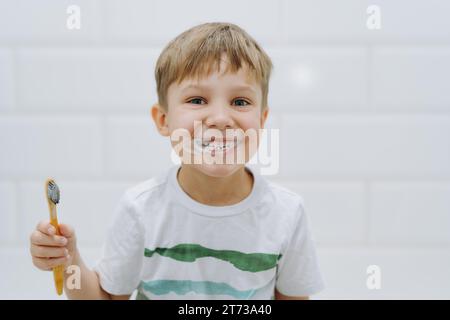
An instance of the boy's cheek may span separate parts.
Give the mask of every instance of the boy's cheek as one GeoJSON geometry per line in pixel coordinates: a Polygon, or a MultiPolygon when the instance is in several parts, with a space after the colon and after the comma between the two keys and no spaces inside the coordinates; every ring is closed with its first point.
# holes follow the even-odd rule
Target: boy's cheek
{"type": "Polygon", "coordinates": [[[170,133],[169,138],[171,139],[172,143],[177,143],[180,141],[187,139],[192,140],[194,137],[194,130],[193,126],[188,123],[177,123],[179,124],[174,124],[169,128],[170,133]]]}

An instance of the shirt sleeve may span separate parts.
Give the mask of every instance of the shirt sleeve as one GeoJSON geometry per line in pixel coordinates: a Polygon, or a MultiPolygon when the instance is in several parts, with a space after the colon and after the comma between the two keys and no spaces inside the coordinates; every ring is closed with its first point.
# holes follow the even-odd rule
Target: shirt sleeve
{"type": "Polygon", "coordinates": [[[298,209],[299,217],[296,224],[293,225],[293,231],[280,260],[278,266],[276,288],[281,294],[289,296],[309,296],[317,293],[321,291],[325,288],[325,283],[320,270],[315,248],[314,241],[312,237],[308,216],[307,216],[302,203],[298,209]]]}
{"type": "Polygon", "coordinates": [[[113,220],[109,225],[104,245],[102,258],[98,260],[93,269],[98,273],[101,287],[110,294],[117,295],[121,295],[132,294],[139,284],[144,254],[144,227],[130,198],[125,193],[119,201],[116,207],[113,220]]]}

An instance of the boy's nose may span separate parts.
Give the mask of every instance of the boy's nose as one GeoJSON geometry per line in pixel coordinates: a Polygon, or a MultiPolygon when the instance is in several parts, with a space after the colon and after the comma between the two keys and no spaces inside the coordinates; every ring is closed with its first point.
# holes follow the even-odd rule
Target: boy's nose
{"type": "Polygon", "coordinates": [[[220,129],[231,128],[234,126],[234,122],[229,111],[227,106],[222,106],[218,105],[213,107],[209,109],[209,112],[207,116],[206,115],[205,124],[209,127],[214,127],[220,129]]]}

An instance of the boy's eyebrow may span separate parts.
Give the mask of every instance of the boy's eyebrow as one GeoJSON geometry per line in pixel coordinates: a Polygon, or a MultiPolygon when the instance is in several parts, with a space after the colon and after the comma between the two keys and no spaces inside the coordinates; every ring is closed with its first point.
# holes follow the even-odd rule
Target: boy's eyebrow
{"type": "MultiPolygon", "coordinates": [[[[232,89],[235,90],[247,90],[253,92],[251,93],[255,93],[255,91],[253,87],[252,86],[244,85],[240,85],[236,86],[233,86],[232,89]]],[[[209,89],[209,87],[207,86],[202,86],[193,84],[189,84],[191,85],[188,85],[181,90],[181,92],[183,92],[189,89],[209,89]]]]}

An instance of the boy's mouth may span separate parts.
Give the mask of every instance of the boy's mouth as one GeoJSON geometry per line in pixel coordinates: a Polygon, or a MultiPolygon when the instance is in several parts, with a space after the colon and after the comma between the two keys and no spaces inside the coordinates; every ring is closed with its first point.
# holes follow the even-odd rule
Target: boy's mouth
{"type": "Polygon", "coordinates": [[[225,152],[229,150],[233,149],[242,143],[242,140],[236,142],[232,140],[214,140],[214,141],[199,139],[201,138],[198,138],[194,139],[194,146],[199,149],[203,152],[225,152]]]}

